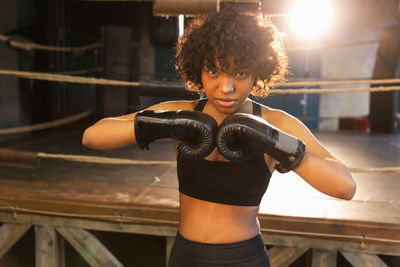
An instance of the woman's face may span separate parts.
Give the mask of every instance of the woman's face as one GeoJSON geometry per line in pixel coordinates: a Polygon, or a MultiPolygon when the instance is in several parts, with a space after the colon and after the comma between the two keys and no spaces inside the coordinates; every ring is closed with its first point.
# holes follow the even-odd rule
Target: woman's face
{"type": "Polygon", "coordinates": [[[238,110],[241,105],[248,97],[252,89],[255,77],[255,74],[249,69],[240,69],[233,71],[229,71],[229,73],[224,72],[223,73],[217,61],[215,68],[208,68],[205,63],[203,67],[201,73],[203,88],[208,100],[220,113],[227,114],[233,113],[238,110]]]}

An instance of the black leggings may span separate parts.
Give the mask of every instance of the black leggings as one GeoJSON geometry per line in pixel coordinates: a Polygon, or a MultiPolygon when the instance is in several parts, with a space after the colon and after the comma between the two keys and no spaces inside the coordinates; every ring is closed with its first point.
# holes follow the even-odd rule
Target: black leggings
{"type": "Polygon", "coordinates": [[[189,240],[185,238],[178,232],[169,258],[168,267],[215,267],[219,266],[232,267],[269,267],[270,265],[266,249],[260,234],[250,239],[234,243],[218,244],[201,243],[189,240]]]}

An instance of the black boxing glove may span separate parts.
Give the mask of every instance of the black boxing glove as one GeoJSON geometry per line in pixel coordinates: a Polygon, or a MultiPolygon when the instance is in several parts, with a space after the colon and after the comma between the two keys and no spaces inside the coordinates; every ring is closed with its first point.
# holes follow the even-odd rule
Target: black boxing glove
{"type": "Polygon", "coordinates": [[[178,148],[178,153],[188,158],[201,158],[210,154],[213,150],[215,146],[215,136],[218,126],[217,122],[210,116],[204,113],[197,111],[185,111],[181,110],[177,111],[149,110],[145,110],[136,114],[134,121],[136,143],[138,144],[141,149],[145,148],[149,149],[148,145],[153,141],[157,139],[168,138],[172,138],[179,141],[178,148]]]}
{"type": "Polygon", "coordinates": [[[271,125],[261,118],[250,114],[240,113],[236,113],[226,118],[221,124],[218,131],[216,139],[216,143],[219,153],[231,161],[241,161],[247,158],[251,151],[261,151],[271,156],[279,162],[275,167],[279,172],[284,173],[293,169],[298,165],[305,155],[305,144],[300,140],[293,136],[283,132],[271,125]]]}

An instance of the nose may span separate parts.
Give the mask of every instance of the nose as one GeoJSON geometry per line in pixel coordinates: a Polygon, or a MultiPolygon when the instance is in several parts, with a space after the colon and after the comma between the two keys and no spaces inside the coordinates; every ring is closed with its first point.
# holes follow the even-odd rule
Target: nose
{"type": "Polygon", "coordinates": [[[220,89],[223,91],[221,92],[227,93],[225,94],[231,93],[235,90],[234,83],[234,82],[233,78],[229,75],[224,73],[220,78],[221,78],[220,83],[220,89]]]}

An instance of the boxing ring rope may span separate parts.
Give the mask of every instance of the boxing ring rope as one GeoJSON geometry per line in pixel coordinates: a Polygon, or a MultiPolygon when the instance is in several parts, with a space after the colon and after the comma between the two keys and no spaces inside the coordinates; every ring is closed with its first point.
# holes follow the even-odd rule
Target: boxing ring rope
{"type": "MultiPolygon", "coordinates": [[[[127,86],[154,85],[163,87],[171,87],[170,84],[142,82],[137,82],[114,80],[99,78],[74,76],[58,74],[18,71],[0,69],[0,75],[10,75],[17,76],[21,78],[34,79],[62,82],[92,84],[127,86]]],[[[40,158],[45,158],[60,159],[70,161],[103,164],[140,165],[154,166],[175,167],[176,161],[147,161],[124,159],[101,157],[78,155],[52,154],[40,152],[23,152],[25,156],[24,160],[30,162],[29,158],[35,162],[25,166],[38,167],[40,158]]],[[[379,92],[400,90],[400,86],[379,86],[381,87],[355,88],[308,89],[271,89],[271,93],[282,94],[328,93],[347,92],[379,92]]],[[[291,87],[310,86],[322,86],[320,85],[333,86],[346,84],[350,85],[369,84],[391,84],[400,83],[400,79],[377,79],[373,80],[353,80],[331,81],[314,81],[292,82],[276,83],[272,87],[293,86],[291,87]]],[[[90,112],[86,111],[66,118],[45,123],[20,127],[5,129],[0,129],[0,134],[20,133],[25,132],[46,129],[69,123],[80,119],[89,116],[90,112]]],[[[400,167],[384,167],[380,168],[374,167],[349,167],[350,172],[355,173],[364,173],[383,172],[387,173],[396,172],[400,172],[400,167]]],[[[7,155],[4,149],[0,149],[1,154],[7,155]]],[[[183,87],[183,85],[174,85],[172,86],[183,87]]]]}
{"type": "MultiPolygon", "coordinates": [[[[340,117],[334,116],[327,117],[329,116],[324,117],[320,116],[321,117],[300,117],[300,120],[303,121],[313,121],[330,120],[335,120],[340,119],[340,117]]],[[[353,117],[355,118],[359,118],[363,116],[356,116],[358,117],[353,117]]]]}
{"type": "Polygon", "coordinates": [[[400,85],[400,79],[392,78],[394,79],[365,79],[343,80],[339,80],[313,81],[285,82],[274,83],[273,86],[274,87],[289,86],[293,87],[310,86],[319,86],[323,85],[332,86],[345,84],[350,85],[371,84],[388,84],[399,83],[400,85]]]}
{"type": "MultiPolygon", "coordinates": [[[[172,167],[176,167],[176,161],[147,161],[124,159],[113,158],[101,157],[89,156],[75,155],[57,154],[53,154],[38,152],[37,155],[38,158],[45,158],[60,159],[69,161],[82,162],[102,164],[108,164],[131,165],[138,165],[157,166],[172,167]]],[[[355,173],[365,173],[382,172],[386,173],[395,172],[400,172],[400,167],[388,167],[376,168],[370,167],[366,168],[356,167],[349,167],[350,172],[355,173]]]]}
{"type": "MultiPolygon", "coordinates": [[[[131,86],[135,87],[143,85],[156,85],[162,87],[176,87],[178,86],[166,83],[162,83],[140,82],[115,80],[100,78],[76,76],[57,74],[35,72],[19,71],[0,69],[0,75],[7,75],[16,76],[20,78],[44,80],[50,81],[74,83],[107,85],[126,86],[131,86]]],[[[377,87],[355,88],[341,88],[319,89],[270,89],[271,94],[297,94],[314,93],[361,92],[373,92],[396,91],[400,90],[400,85],[398,86],[383,86],[377,87]]],[[[297,87],[304,86],[331,85],[340,85],[347,84],[351,85],[368,84],[391,84],[400,83],[400,79],[377,79],[373,80],[369,80],[325,81],[290,82],[280,83],[273,84],[273,87],[289,86],[297,87]]],[[[179,87],[184,87],[182,83],[179,87]]]]}
{"type": "Polygon", "coordinates": [[[79,120],[83,118],[87,117],[92,113],[89,111],[85,111],[80,113],[64,118],[47,122],[35,124],[36,125],[30,125],[18,127],[9,128],[5,129],[0,129],[0,135],[9,134],[25,133],[28,132],[42,130],[52,128],[63,125],[71,123],[79,120]]]}
{"type": "Polygon", "coordinates": [[[99,72],[104,71],[104,67],[100,67],[85,69],[75,70],[71,70],[58,72],[54,72],[55,74],[72,75],[81,75],[86,74],[99,72]]]}
{"type": "Polygon", "coordinates": [[[110,85],[123,86],[138,86],[141,84],[138,82],[133,82],[114,80],[100,78],[88,77],[74,76],[58,74],[45,73],[33,72],[20,71],[4,70],[0,69],[0,75],[7,75],[16,76],[20,78],[34,79],[41,80],[61,82],[77,83],[86,84],[110,85]]]}
{"type": "Polygon", "coordinates": [[[52,154],[48,153],[38,152],[35,157],[41,158],[62,159],[62,160],[78,162],[94,163],[101,164],[124,165],[130,165],[153,166],[176,167],[176,161],[164,161],[136,160],[116,158],[105,157],[91,156],[78,155],[58,154],[52,154]]]}
{"type": "MultiPolygon", "coordinates": [[[[176,161],[161,161],[141,160],[137,160],[105,157],[81,155],[65,154],[56,154],[40,152],[19,151],[10,149],[0,149],[0,163],[13,166],[33,168],[38,168],[40,164],[40,159],[55,159],[75,162],[99,164],[121,165],[146,166],[176,167],[176,161]]],[[[349,167],[350,172],[355,173],[374,173],[378,172],[383,173],[400,173],[400,167],[349,167]]]]}
{"type": "MultiPolygon", "coordinates": [[[[314,81],[277,83],[271,86],[270,94],[308,94],[331,93],[368,92],[379,92],[396,91],[400,90],[400,79],[386,79],[384,80],[358,80],[336,81],[314,81]],[[318,89],[313,88],[295,89],[274,89],[278,87],[336,86],[344,84],[348,85],[385,84],[398,84],[398,86],[386,86],[358,88],[340,88],[318,89]]],[[[67,75],[81,75],[101,71],[101,67],[95,69],[59,72],[51,74],[52,73],[18,72],[14,71],[0,70],[0,75],[13,75],[22,78],[44,80],[57,82],[126,86],[138,87],[144,85],[156,85],[160,87],[172,87],[177,85],[165,84],[157,84],[149,82],[130,82],[120,81],[98,78],[76,77],[71,77],[67,75]]],[[[120,224],[133,222],[146,223],[163,223],[177,225],[176,220],[166,220],[129,216],[125,216],[121,213],[105,215],[97,214],[80,214],[65,212],[48,211],[28,208],[21,208],[10,201],[8,205],[0,206],[0,210],[10,211],[16,219],[19,212],[42,215],[50,215],[74,218],[96,219],[103,220],[112,220],[120,223],[120,224]]],[[[148,161],[80,155],[54,154],[41,152],[25,152],[34,154],[37,160],[46,159],[52,159],[86,163],[103,164],[132,165],[151,166],[176,167],[176,161],[148,161]]],[[[289,234],[314,237],[348,239],[357,242],[361,242],[361,246],[368,241],[400,245],[400,241],[395,239],[371,237],[362,234],[358,235],[331,234],[325,233],[261,228],[261,231],[266,233],[289,234]]],[[[60,47],[37,44],[29,42],[21,42],[14,40],[7,36],[0,34],[0,41],[5,42],[8,46],[29,51],[40,50],[77,53],[102,47],[101,42],[78,47],[60,47]]],[[[5,129],[0,129],[0,134],[11,134],[35,131],[56,127],[77,121],[90,115],[89,110],[69,117],[39,124],[5,129]]],[[[400,167],[364,168],[349,167],[350,172],[355,173],[360,173],[383,172],[387,173],[392,172],[400,173],[400,167]]],[[[318,119],[338,119],[332,117],[326,118],[321,117],[318,119]]],[[[2,152],[0,148],[0,165],[2,160],[1,157],[2,152]]],[[[183,83],[179,87],[184,89],[183,83]]],[[[132,207],[133,210],[140,208],[132,207]]],[[[154,210],[164,210],[154,208],[154,210]]],[[[317,118],[308,118],[313,120],[317,118]]]]}
{"type": "Polygon", "coordinates": [[[74,47],[64,47],[46,45],[38,44],[30,42],[23,42],[14,40],[7,36],[2,34],[0,34],[0,41],[4,42],[8,45],[12,47],[28,51],[37,50],[42,50],[56,52],[71,52],[76,53],[83,52],[101,47],[102,47],[102,43],[101,42],[97,42],[92,44],[82,46],[74,47]]]}
{"type": "Polygon", "coordinates": [[[400,90],[400,86],[380,86],[382,87],[378,87],[356,88],[343,88],[321,89],[271,89],[270,92],[272,94],[309,94],[330,93],[340,93],[361,92],[379,92],[396,91],[400,90]]]}

